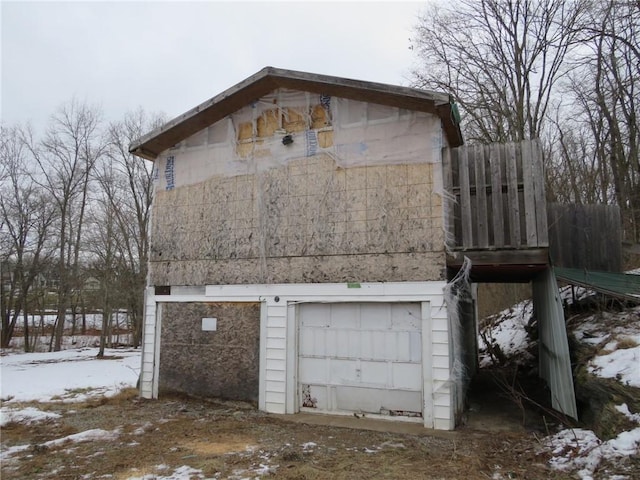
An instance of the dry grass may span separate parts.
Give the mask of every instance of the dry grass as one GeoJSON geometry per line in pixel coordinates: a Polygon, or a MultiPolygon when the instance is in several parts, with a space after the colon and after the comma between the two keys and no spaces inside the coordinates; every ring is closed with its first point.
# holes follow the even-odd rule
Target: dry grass
{"type": "Polygon", "coordinates": [[[620,337],[617,341],[617,349],[627,349],[636,347],[639,344],[633,338],[629,337],[620,337]]]}
{"type": "Polygon", "coordinates": [[[2,429],[3,449],[16,445],[29,445],[29,450],[2,462],[2,480],[58,478],[95,478],[109,474],[116,480],[123,480],[148,474],[169,475],[178,467],[186,465],[202,471],[207,478],[254,477],[261,464],[271,466],[271,474],[262,475],[286,479],[420,478],[429,479],[488,479],[497,470],[514,478],[544,479],[564,477],[547,469],[544,458],[537,457],[534,437],[525,433],[494,433],[462,430],[446,436],[410,435],[294,423],[259,412],[241,403],[203,401],[177,397],[156,401],[140,400],[132,388],[115,397],[76,404],[35,404],[39,408],[59,412],[62,418],[31,425],[11,424],[2,429]],[[116,440],[65,444],[44,448],[44,442],[95,428],[120,432],[116,440]],[[169,466],[166,470],[158,470],[159,465],[169,466]],[[313,441],[315,446],[303,445],[313,441]]]}

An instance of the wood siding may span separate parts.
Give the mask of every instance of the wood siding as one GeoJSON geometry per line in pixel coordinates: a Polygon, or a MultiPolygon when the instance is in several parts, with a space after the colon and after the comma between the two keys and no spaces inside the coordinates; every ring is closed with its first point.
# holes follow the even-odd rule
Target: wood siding
{"type": "Polygon", "coordinates": [[[621,249],[622,237],[619,207],[614,205],[574,205],[548,204],[548,214],[550,249],[551,258],[555,266],[570,268],[576,268],[600,271],[620,272],[622,267],[622,254],[621,249]]]}
{"type": "Polygon", "coordinates": [[[542,155],[538,141],[524,141],[519,143],[467,146],[446,150],[443,155],[443,175],[446,193],[445,219],[448,246],[452,249],[484,249],[531,248],[548,247],[548,239],[542,155]]]}

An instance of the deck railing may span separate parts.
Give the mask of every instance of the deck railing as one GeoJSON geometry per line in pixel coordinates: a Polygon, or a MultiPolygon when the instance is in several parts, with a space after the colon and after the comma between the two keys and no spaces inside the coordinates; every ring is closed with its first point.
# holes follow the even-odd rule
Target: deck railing
{"type": "Polygon", "coordinates": [[[452,149],[445,149],[443,153],[443,179],[446,192],[445,207],[445,218],[449,247],[457,250],[476,249],[516,249],[549,247],[542,156],[539,141],[527,141],[516,143],[464,146],[452,149]]]}

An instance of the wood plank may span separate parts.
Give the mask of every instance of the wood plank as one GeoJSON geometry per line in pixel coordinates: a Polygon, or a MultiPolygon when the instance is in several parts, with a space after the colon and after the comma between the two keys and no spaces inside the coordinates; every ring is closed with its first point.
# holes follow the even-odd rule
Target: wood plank
{"type": "Polygon", "coordinates": [[[549,231],[550,255],[555,266],[593,270],[618,272],[621,268],[621,227],[618,207],[609,205],[564,205],[552,203],[547,206],[549,231]]]}
{"type": "Polygon", "coordinates": [[[536,218],[537,242],[537,246],[541,246],[548,247],[549,243],[547,218],[546,209],[546,202],[545,185],[543,163],[543,154],[539,140],[535,140],[531,142],[533,175],[534,183],[534,194],[536,218]]]}
{"type": "Polygon", "coordinates": [[[520,227],[520,211],[518,191],[517,160],[515,147],[514,143],[505,144],[505,160],[506,164],[508,207],[510,215],[509,218],[509,246],[516,248],[521,244],[520,240],[521,236],[520,227]]]}
{"type": "Polygon", "coordinates": [[[462,236],[462,246],[467,248],[473,246],[472,228],[471,205],[468,154],[468,148],[464,147],[458,148],[459,159],[459,163],[461,206],[462,236]]]}
{"type": "Polygon", "coordinates": [[[523,176],[524,200],[524,209],[526,232],[526,245],[530,247],[535,247],[538,243],[536,220],[534,185],[532,162],[531,142],[527,140],[521,141],[521,157],[523,176]]]}
{"type": "Polygon", "coordinates": [[[486,248],[489,246],[488,235],[487,200],[487,190],[485,170],[484,149],[482,145],[476,145],[474,148],[474,164],[476,180],[477,225],[478,233],[477,245],[481,248],[486,248]]]}
{"type": "Polygon", "coordinates": [[[489,158],[491,173],[491,177],[492,193],[491,197],[493,217],[493,236],[494,240],[493,244],[497,247],[501,247],[505,245],[504,236],[504,221],[503,212],[502,193],[501,160],[501,152],[504,156],[504,147],[494,143],[490,145],[489,158]]]}
{"type": "Polygon", "coordinates": [[[465,256],[471,258],[473,266],[485,266],[524,265],[548,265],[548,249],[544,248],[535,248],[531,249],[511,249],[489,250],[467,250],[453,253],[447,256],[447,266],[461,266],[465,256]]]}

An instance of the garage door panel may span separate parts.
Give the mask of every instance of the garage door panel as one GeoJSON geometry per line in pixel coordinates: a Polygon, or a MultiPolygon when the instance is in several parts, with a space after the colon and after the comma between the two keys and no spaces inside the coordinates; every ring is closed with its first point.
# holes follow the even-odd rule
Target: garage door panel
{"type": "Polygon", "coordinates": [[[354,360],[332,359],[328,359],[329,366],[330,383],[335,384],[350,384],[360,382],[360,370],[358,366],[358,361],[354,360]]]}
{"type": "Polygon", "coordinates": [[[338,351],[339,331],[332,329],[326,329],[324,334],[325,338],[325,352],[327,357],[338,357],[338,351]]]}
{"type": "Polygon", "coordinates": [[[361,321],[360,328],[373,329],[385,330],[390,328],[390,308],[388,304],[363,304],[361,307],[361,311],[360,315],[361,321]]]}
{"type": "Polygon", "coordinates": [[[324,385],[301,384],[301,387],[299,392],[301,401],[301,406],[308,408],[316,408],[319,410],[330,410],[330,401],[328,397],[329,391],[328,387],[324,385]]]}
{"type": "Polygon", "coordinates": [[[299,338],[299,349],[301,353],[304,352],[304,355],[308,355],[312,356],[315,355],[315,337],[318,329],[308,328],[301,328],[299,338]]]}
{"type": "Polygon", "coordinates": [[[300,325],[304,327],[310,326],[323,327],[327,327],[330,316],[329,314],[331,307],[329,304],[306,304],[304,310],[304,315],[300,317],[300,325]]]}
{"type": "Polygon", "coordinates": [[[373,358],[383,360],[391,360],[392,355],[389,354],[393,351],[393,348],[389,349],[388,347],[389,343],[389,332],[371,332],[372,350],[369,355],[366,356],[366,358],[373,358]]]}
{"type": "Polygon", "coordinates": [[[395,350],[396,356],[394,360],[402,362],[407,362],[411,361],[411,354],[410,350],[411,346],[410,333],[401,331],[399,332],[395,332],[395,350]]]}
{"type": "Polygon", "coordinates": [[[400,389],[407,389],[420,390],[422,387],[422,378],[421,380],[422,367],[420,364],[396,363],[391,364],[392,378],[391,384],[393,388],[400,389]]]}
{"type": "Polygon", "coordinates": [[[390,386],[389,369],[389,365],[387,362],[361,361],[360,364],[361,382],[365,384],[386,387],[390,386]]]}
{"type": "Polygon", "coordinates": [[[411,332],[410,337],[410,361],[413,362],[421,363],[422,359],[422,335],[418,332],[411,332]]]}
{"type": "MultiPolygon", "coordinates": [[[[305,304],[298,307],[299,325],[299,386],[300,404],[304,406],[304,393],[316,399],[315,409],[328,411],[361,411],[375,413],[387,410],[422,412],[421,305],[417,303],[392,304],[388,303],[337,303],[318,306],[305,304]],[[307,321],[308,311],[312,320],[307,321]]],[[[307,404],[314,403],[307,399],[307,404]]]]}
{"type": "Polygon", "coordinates": [[[336,333],[337,337],[335,346],[336,344],[335,357],[346,358],[350,355],[351,351],[350,344],[350,337],[342,332],[336,333]]]}
{"type": "Polygon", "coordinates": [[[342,387],[336,387],[336,409],[340,411],[351,411],[378,414],[383,414],[389,412],[401,411],[418,412],[422,412],[422,396],[420,392],[402,391],[396,391],[362,387],[352,387],[344,386],[342,387]]]}
{"type": "Polygon", "coordinates": [[[419,304],[409,304],[403,303],[401,304],[391,304],[391,314],[392,328],[397,329],[413,331],[421,331],[421,312],[419,304]]]}
{"type": "Polygon", "coordinates": [[[322,358],[305,358],[301,357],[299,360],[299,382],[305,384],[310,384],[314,383],[321,384],[326,384],[329,380],[327,377],[326,360],[322,358]]]}
{"type": "Polygon", "coordinates": [[[345,303],[343,304],[331,304],[330,321],[332,327],[336,328],[355,329],[359,328],[360,311],[359,304],[345,303]]]}

